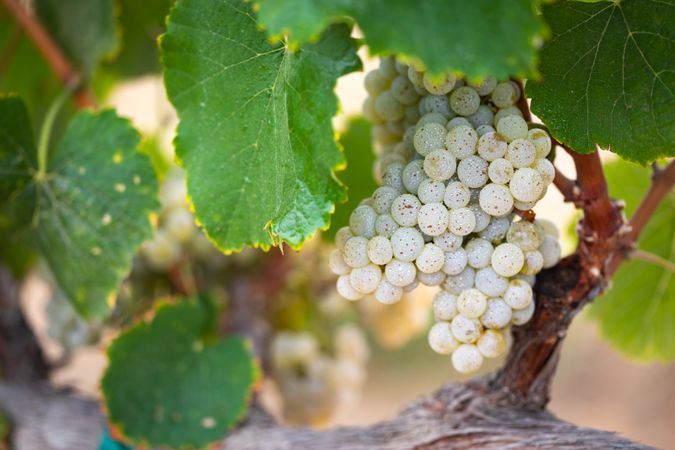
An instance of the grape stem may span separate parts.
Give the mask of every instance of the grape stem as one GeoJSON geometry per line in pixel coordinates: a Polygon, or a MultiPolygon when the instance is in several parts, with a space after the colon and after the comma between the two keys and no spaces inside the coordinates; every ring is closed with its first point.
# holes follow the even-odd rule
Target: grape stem
{"type": "Polygon", "coordinates": [[[660,168],[652,174],[652,183],[649,190],[639,205],[631,218],[629,223],[631,227],[631,236],[635,241],[642,231],[647,222],[666,195],[670,193],[675,183],[675,160],[671,160],[665,168],[660,168]]]}
{"type": "Polygon", "coordinates": [[[74,98],[75,102],[79,108],[91,107],[95,107],[95,103],[90,92],[80,84],[81,80],[81,75],[66,57],[61,49],[34,15],[30,13],[16,0],[1,0],[9,12],[23,29],[50,66],[61,83],[67,86],[76,85],[81,87],[74,92],[74,98]]]}
{"type": "Polygon", "coordinates": [[[655,171],[650,188],[628,223],[622,213],[623,203],[610,198],[606,180],[598,152],[579,154],[563,144],[555,143],[570,154],[576,167],[577,179],[571,180],[557,173],[556,185],[566,198],[584,212],[578,226],[579,243],[575,253],[564,258],[555,267],[543,271],[538,275],[535,290],[537,308],[533,317],[527,324],[513,330],[514,342],[505,365],[489,383],[493,392],[505,392],[505,402],[520,408],[544,409],[549,400],[551,383],[560,355],[560,351],[567,329],[578,312],[607,288],[610,278],[635,248],[635,244],[650,217],[675,184],[675,162],[670,162],[667,167],[655,171]]]}
{"type": "Polygon", "coordinates": [[[47,161],[49,145],[52,128],[59,111],[60,111],[67,99],[72,93],[76,86],[67,86],[61,93],[52,103],[49,108],[43,122],[39,138],[37,158],[38,164],[38,171],[36,177],[37,180],[41,181],[45,179],[47,168],[47,161]]]}
{"type": "Polygon", "coordinates": [[[567,177],[555,166],[555,176],[553,182],[554,185],[563,196],[565,202],[569,202],[576,205],[579,201],[580,190],[576,182],[571,179],[567,177]]]}
{"type": "Polygon", "coordinates": [[[660,256],[650,252],[645,251],[640,249],[636,249],[630,253],[630,259],[637,259],[653,264],[657,265],[675,274],[675,263],[665,259],[660,256]]]}
{"type": "Polygon", "coordinates": [[[20,42],[21,32],[19,26],[14,26],[9,37],[0,57],[0,78],[2,78],[7,68],[8,68],[20,42]]]}
{"type": "MultiPolygon", "coordinates": [[[[672,192],[673,186],[675,186],[675,160],[671,160],[666,167],[655,169],[652,175],[652,182],[648,191],[636,209],[628,223],[628,230],[624,240],[624,248],[634,246],[647,223],[663,199],[672,192]]],[[[608,270],[612,275],[626,258],[626,252],[619,252],[611,259],[608,270]]]]}
{"type": "Polygon", "coordinates": [[[518,100],[516,105],[523,115],[523,118],[528,122],[532,122],[532,117],[531,113],[525,93],[525,87],[522,81],[515,79],[511,80],[516,83],[520,88],[521,94],[518,100]]]}
{"type": "Polygon", "coordinates": [[[534,222],[536,215],[534,211],[530,209],[525,211],[517,209],[514,209],[514,213],[523,219],[529,222],[534,222]]]}

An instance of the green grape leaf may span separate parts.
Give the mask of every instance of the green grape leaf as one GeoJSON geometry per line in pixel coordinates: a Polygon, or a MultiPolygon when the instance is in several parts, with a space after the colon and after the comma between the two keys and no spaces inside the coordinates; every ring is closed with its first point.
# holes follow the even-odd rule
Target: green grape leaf
{"type": "Polygon", "coordinates": [[[625,0],[609,2],[585,3],[564,1],[543,6],[544,16],[554,35],[544,46],[541,52],[541,81],[528,81],[526,89],[532,100],[532,109],[547,125],[555,138],[581,153],[591,153],[597,145],[610,149],[625,159],[643,163],[665,156],[675,156],[675,57],[675,2],[671,0],[658,1],[625,0]]]}
{"type": "Polygon", "coordinates": [[[348,188],[348,200],[344,203],[336,205],[335,212],[332,217],[330,227],[326,232],[322,233],[322,237],[332,242],[338,229],[348,225],[351,213],[359,204],[361,200],[372,195],[377,186],[373,176],[373,166],[375,159],[371,144],[371,124],[362,117],[356,117],[350,119],[346,126],[346,131],[339,137],[339,143],[343,148],[347,161],[347,166],[345,170],[338,173],[339,177],[348,188]]]}
{"type": "Polygon", "coordinates": [[[108,313],[117,288],[128,271],[136,248],[153,234],[149,214],[158,208],[156,179],[150,161],[137,150],[139,137],[128,121],[117,116],[113,110],[97,113],[81,112],[70,122],[42,177],[39,172],[36,151],[25,105],[16,97],[0,97],[0,188],[2,192],[2,217],[23,226],[32,243],[47,261],[56,280],[82,315],[103,317],[108,313]]]}
{"type": "Polygon", "coordinates": [[[151,446],[184,447],[202,447],[221,438],[245,413],[253,384],[258,377],[258,371],[249,348],[249,343],[240,337],[231,337],[218,340],[212,337],[213,326],[208,309],[193,301],[183,301],[176,304],[159,306],[151,323],[140,323],[120,335],[108,348],[109,366],[102,380],[102,387],[109,419],[126,437],[137,443],[151,446]]]}
{"type": "Polygon", "coordinates": [[[37,15],[49,33],[53,36],[69,59],[74,62],[87,75],[91,73],[100,59],[104,56],[113,52],[117,46],[115,31],[114,9],[112,0],[35,0],[35,7],[37,15]]]}
{"type": "Polygon", "coordinates": [[[536,16],[534,2],[530,0],[428,0],[424,1],[406,0],[325,0],[317,1],[295,0],[258,0],[261,22],[276,37],[287,34],[292,44],[299,44],[315,38],[329,23],[342,20],[346,17],[353,17],[363,31],[371,52],[378,54],[399,54],[422,64],[434,73],[453,71],[463,73],[473,79],[490,75],[501,78],[511,75],[523,76],[536,74],[536,55],[535,44],[544,36],[544,26],[536,16]]]}
{"type": "Polygon", "coordinates": [[[113,110],[97,113],[81,112],[71,121],[49,164],[45,181],[35,183],[38,194],[37,205],[34,216],[36,243],[42,255],[46,258],[55,277],[78,311],[85,316],[104,316],[109,312],[114,294],[130,267],[134,253],[141,243],[152,236],[150,214],[158,208],[157,193],[157,182],[150,160],[138,151],[139,137],[128,121],[117,116],[113,110]]]}
{"type": "Polygon", "coordinates": [[[124,78],[138,77],[147,74],[160,72],[161,68],[157,38],[165,29],[165,19],[174,0],[146,0],[141,2],[137,0],[116,0],[117,12],[117,18],[120,40],[120,47],[113,60],[103,63],[103,69],[124,78]]]}
{"type": "MultiPolygon", "coordinates": [[[[639,359],[672,361],[675,357],[675,338],[673,325],[675,321],[675,274],[658,265],[633,258],[624,263],[613,277],[611,288],[593,304],[590,310],[591,316],[599,320],[602,333],[613,345],[628,355],[639,359]]],[[[659,207],[642,233],[637,247],[675,263],[675,192],[671,192],[659,207]]],[[[647,190],[650,182],[650,173],[649,169],[625,161],[615,161],[604,166],[612,197],[624,199],[627,205],[626,214],[631,215],[647,190]]]]}
{"type": "Polygon", "coordinates": [[[333,89],[337,77],[360,67],[355,45],[346,26],[330,27],[319,41],[292,52],[283,44],[270,44],[264,32],[260,31],[250,4],[240,0],[180,0],[171,12],[167,33],[160,39],[167,92],[180,117],[175,145],[178,159],[187,171],[188,191],[198,219],[211,239],[223,250],[237,250],[246,245],[267,248],[285,241],[296,248],[319,228],[326,227],[335,202],[344,199],[344,189],[332,172],[345,161],[333,138],[331,119],[338,109],[333,89]]]}

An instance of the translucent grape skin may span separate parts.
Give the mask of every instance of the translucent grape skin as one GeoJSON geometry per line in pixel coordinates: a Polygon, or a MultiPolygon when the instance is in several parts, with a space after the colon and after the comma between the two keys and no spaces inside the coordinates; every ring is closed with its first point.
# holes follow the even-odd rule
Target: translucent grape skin
{"type": "Polygon", "coordinates": [[[402,104],[398,102],[391,92],[387,90],[381,93],[376,97],[374,106],[377,114],[386,121],[396,121],[402,119],[405,111],[402,104]]]}
{"type": "Polygon", "coordinates": [[[457,175],[460,181],[470,188],[480,188],[484,186],[488,179],[488,163],[482,158],[476,155],[471,155],[461,160],[457,166],[457,175]]]}
{"type": "Polygon", "coordinates": [[[367,251],[368,240],[364,237],[358,236],[354,236],[345,243],[343,254],[343,258],[346,264],[351,267],[354,268],[362,267],[368,264],[369,261],[367,251]]]}
{"type": "Polygon", "coordinates": [[[414,282],[416,273],[416,268],[411,262],[396,260],[391,260],[385,267],[385,274],[386,280],[394,286],[401,287],[405,287],[414,282]]]}
{"type": "Polygon", "coordinates": [[[465,158],[475,153],[478,140],[478,135],[468,122],[466,125],[462,124],[455,126],[448,131],[445,137],[445,146],[456,158],[461,159],[465,158]]]}
{"type": "Polygon", "coordinates": [[[329,256],[329,265],[330,269],[334,274],[339,275],[343,275],[347,274],[351,271],[351,267],[347,265],[343,258],[341,251],[338,249],[334,249],[329,256]]]}
{"type": "Polygon", "coordinates": [[[427,176],[433,180],[442,181],[448,180],[454,175],[456,168],[456,159],[451,153],[443,149],[438,149],[430,152],[425,158],[423,165],[424,170],[427,176]]]}
{"type": "Polygon", "coordinates": [[[445,189],[443,200],[448,208],[461,208],[467,206],[470,200],[471,196],[469,188],[461,182],[450,182],[445,189]]]}
{"type": "Polygon", "coordinates": [[[350,281],[350,275],[342,275],[337,278],[336,286],[338,294],[344,298],[351,301],[360,300],[363,296],[363,294],[354,289],[350,281]]]}
{"type": "Polygon", "coordinates": [[[480,192],[479,203],[483,211],[493,216],[503,216],[511,212],[513,208],[513,196],[508,188],[500,184],[490,183],[483,187],[480,192]]]}
{"type": "Polygon", "coordinates": [[[532,302],[533,296],[533,291],[529,284],[519,279],[510,280],[509,286],[503,295],[503,299],[512,309],[517,310],[524,309],[532,302]]]}
{"type": "Polygon", "coordinates": [[[451,275],[457,275],[463,272],[467,266],[468,262],[468,257],[465,248],[460,248],[455,251],[449,251],[445,252],[444,263],[442,269],[446,274],[451,275]]]}
{"type": "Polygon", "coordinates": [[[418,187],[418,197],[420,201],[424,204],[435,203],[440,203],[444,201],[444,199],[446,188],[445,184],[441,181],[438,181],[430,179],[427,179],[422,181],[418,187]]]}
{"type": "Polygon", "coordinates": [[[389,212],[392,202],[401,194],[398,190],[392,187],[388,186],[382,186],[375,190],[372,196],[372,207],[377,214],[383,214],[389,212]]]}
{"type": "Polygon", "coordinates": [[[491,267],[486,267],[476,272],[475,285],[481,292],[490,297],[499,297],[505,292],[508,287],[508,280],[495,272],[491,267]]]}
{"type": "Polygon", "coordinates": [[[449,324],[445,322],[439,322],[433,325],[429,331],[428,338],[429,346],[437,353],[446,355],[451,353],[460,345],[453,335],[449,324]]]}
{"type": "Polygon", "coordinates": [[[405,227],[401,227],[394,232],[391,238],[391,243],[394,255],[395,258],[401,261],[408,262],[414,261],[422,251],[424,244],[424,239],[419,231],[413,228],[405,227]]]}
{"type": "Polygon", "coordinates": [[[464,86],[454,90],[450,96],[450,105],[453,111],[462,116],[468,116],[477,112],[480,105],[480,97],[475,90],[467,86],[464,86]]]}
{"type": "Polygon", "coordinates": [[[418,217],[418,213],[422,205],[417,196],[410,194],[402,194],[393,200],[391,207],[391,217],[400,225],[406,227],[411,227],[417,225],[418,217]]]}
{"type": "Polygon", "coordinates": [[[444,290],[440,290],[434,297],[432,305],[436,320],[449,321],[457,314],[457,306],[456,308],[457,297],[444,290]]]}
{"type": "Polygon", "coordinates": [[[375,222],[377,218],[377,213],[371,206],[365,205],[360,205],[352,213],[349,220],[350,228],[354,235],[369,238],[373,237],[375,234],[375,222]]]}
{"type": "Polygon", "coordinates": [[[414,137],[414,147],[420,155],[425,156],[431,152],[431,151],[444,148],[446,130],[444,126],[437,123],[426,123],[417,130],[414,137]]]}
{"type": "Polygon", "coordinates": [[[514,198],[523,202],[530,202],[538,200],[544,191],[544,183],[540,174],[534,169],[526,167],[516,170],[510,182],[510,190],[514,198]]]}
{"type": "Polygon", "coordinates": [[[453,367],[460,373],[470,373],[479,369],[483,363],[483,356],[475,345],[461,344],[452,354],[451,359],[453,367]]]}
{"type": "Polygon", "coordinates": [[[489,358],[494,358],[503,354],[506,349],[506,344],[502,334],[499,330],[491,329],[485,331],[477,341],[476,346],[482,355],[489,358]]]}
{"type": "Polygon", "coordinates": [[[456,78],[452,75],[448,74],[443,77],[439,79],[432,77],[425,73],[423,77],[423,84],[425,88],[431,93],[437,95],[444,95],[449,93],[454,87],[456,82],[456,78]]]}
{"type": "Polygon", "coordinates": [[[497,132],[509,142],[515,141],[517,139],[526,139],[528,134],[528,128],[527,124],[523,118],[516,115],[513,115],[502,118],[497,124],[497,132]]]}
{"type": "Polygon", "coordinates": [[[492,244],[487,240],[480,238],[474,238],[467,243],[465,248],[467,255],[468,264],[475,269],[480,269],[488,267],[491,262],[491,257],[494,249],[492,244]]]}
{"type": "Polygon", "coordinates": [[[371,263],[363,267],[353,269],[350,274],[350,282],[353,288],[360,293],[367,294],[374,292],[380,282],[382,274],[379,266],[371,263]]]}
{"type": "Polygon", "coordinates": [[[457,311],[463,316],[472,319],[477,319],[485,312],[487,305],[487,297],[477,289],[473,288],[463,291],[457,298],[457,311]]]}
{"type": "Polygon", "coordinates": [[[378,265],[385,265],[393,258],[393,251],[390,240],[383,236],[376,236],[369,240],[367,247],[367,253],[371,262],[378,265]]]}
{"type": "Polygon", "coordinates": [[[418,223],[421,230],[426,234],[430,236],[438,236],[442,234],[447,230],[449,221],[449,212],[442,203],[428,203],[420,208],[418,215],[418,223]]]}
{"type": "Polygon", "coordinates": [[[521,249],[514,245],[507,243],[503,243],[496,247],[491,258],[491,264],[496,273],[505,277],[510,277],[516,275],[521,270],[524,263],[524,255],[521,249]]]}
{"type": "Polygon", "coordinates": [[[403,293],[403,289],[399,286],[395,286],[385,279],[382,279],[378,285],[375,291],[374,296],[377,301],[381,303],[390,305],[395,303],[399,301],[402,297],[403,293]]]}
{"type": "Polygon", "coordinates": [[[482,326],[480,322],[473,318],[469,318],[460,314],[451,319],[451,328],[453,336],[459,341],[465,343],[473,343],[479,338],[482,331],[482,326]]]}
{"type": "Polygon", "coordinates": [[[425,273],[420,270],[417,274],[417,280],[421,283],[427,286],[433,287],[434,286],[439,286],[445,281],[446,275],[442,271],[438,271],[431,273],[425,273]]]}
{"type": "Polygon", "coordinates": [[[422,181],[427,178],[423,168],[424,160],[413,160],[402,170],[401,177],[402,186],[411,194],[416,194],[419,186],[422,181]]]}
{"type": "Polygon", "coordinates": [[[500,298],[490,298],[487,303],[486,308],[480,319],[483,326],[490,329],[500,329],[508,326],[512,318],[512,309],[500,298]]]}
{"type": "Polygon", "coordinates": [[[424,273],[429,274],[437,272],[442,268],[445,260],[443,251],[433,243],[426,243],[416,259],[416,265],[419,270],[424,273]]]}
{"type": "Polygon", "coordinates": [[[491,96],[492,101],[497,107],[501,108],[505,108],[514,105],[518,98],[517,93],[515,89],[509,82],[503,82],[498,84],[492,91],[491,96]]]}
{"type": "Polygon", "coordinates": [[[468,208],[457,208],[450,211],[449,226],[449,230],[453,233],[459,236],[464,236],[473,232],[476,226],[476,218],[472,210],[468,208]]]}

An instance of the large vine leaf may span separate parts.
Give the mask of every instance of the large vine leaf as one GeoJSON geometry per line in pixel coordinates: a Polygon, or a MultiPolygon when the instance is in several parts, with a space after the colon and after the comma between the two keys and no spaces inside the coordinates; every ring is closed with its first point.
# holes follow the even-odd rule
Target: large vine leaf
{"type": "Polygon", "coordinates": [[[109,110],[94,114],[86,112],[79,113],[69,124],[49,166],[46,181],[36,183],[38,201],[34,220],[37,224],[35,231],[37,245],[48,262],[55,277],[81,314],[88,316],[104,316],[109,312],[111,299],[129,269],[134,253],[140,244],[153,235],[149,214],[157,209],[157,183],[153,169],[148,158],[137,151],[139,137],[128,121],[117,116],[114,111],[109,110]]]}
{"type": "Polygon", "coordinates": [[[113,0],[35,0],[36,13],[47,30],[55,39],[71,61],[75,63],[84,73],[88,74],[92,72],[97,62],[104,56],[115,50],[116,45],[115,26],[113,0]]]}
{"type": "Polygon", "coordinates": [[[536,15],[532,0],[359,0],[323,0],[317,1],[295,0],[258,0],[261,22],[275,37],[287,33],[292,44],[302,43],[316,37],[329,23],[351,17],[355,19],[363,31],[371,52],[378,54],[399,54],[420,62],[434,73],[452,71],[463,72],[473,79],[489,75],[500,77],[533,75],[536,71],[536,43],[543,37],[544,27],[536,15]]]}
{"type": "Polygon", "coordinates": [[[102,380],[102,388],[110,421],[127,437],[139,444],[177,448],[186,446],[201,447],[222,437],[245,413],[252,387],[258,375],[248,344],[243,338],[237,337],[215,340],[212,336],[213,329],[208,309],[193,301],[184,301],[176,304],[160,306],[151,323],[140,323],[118,337],[108,349],[109,366],[102,380]]]}
{"type": "Polygon", "coordinates": [[[13,221],[15,228],[22,226],[34,245],[47,261],[55,278],[80,313],[86,316],[103,316],[108,313],[113,295],[130,266],[135,251],[142,241],[151,237],[153,231],[148,214],[157,209],[157,182],[149,159],[137,151],[139,136],[126,119],[119,118],[113,111],[79,113],[69,124],[43,175],[39,173],[35,148],[27,112],[22,102],[17,97],[0,97],[0,188],[2,196],[0,204],[4,218],[13,221]]]}
{"type": "Polygon", "coordinates": [[[236,250],[245,245],[267,247],[284,241],[297,247],[319,228],[327,226],[335,202],[344,198],[344,190],[332,171],[344,161],[334,140],[331,119],[338,109],[333,87],[338,77],[360,66],[349,27],[330,27],[318,42],[291,53],[283,43],[270,44],[264,32],[260,31],[250,4],[239,0],[180,0],[170,14],[168,30],[161,40],[167,92],[180,117],[175,145],[178,158],[187,171],[188,191],[195,208],[197,217],[210,237],[224,250],[236,250]]]}
{"type": "Polygon", "coordinates": [[[675,57],[675,2],[671,0],[625,0],[609,2],[585,3],[564,1],[543,6],[544,16],[554,35],[544,46],[541,53],[541,81],[528,81],[527,90],[532,99],[532,110],[547,124],[555,138],[581,153],[591,153],[597,145],[610,149],[626,159],[643,163],[675,154],[675,57]]]}
{"type": "MultiPolygon", "coordinates": [[[[675,359],[675,274],[659,265],[635,259],[626,262],[613,277],[611,288],[591,306],[591,315],[599,320],[603,335],[615,346],[630,356],[642,359],[667,361],[675,359]]],[[[675,264],[675,192],[671,192],[659,207],[642,233],[637,248],[657,255],[675,264]]],[[[626,200],[626,214],[631,215],[649,186],[650,175],[648,169],[624,161],[616,161],[604,166],[609,184],[611,196],[626,200]]]]}

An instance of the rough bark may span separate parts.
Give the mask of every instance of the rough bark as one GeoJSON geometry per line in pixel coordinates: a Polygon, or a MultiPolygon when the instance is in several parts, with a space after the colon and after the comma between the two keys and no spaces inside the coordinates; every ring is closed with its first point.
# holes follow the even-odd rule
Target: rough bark
{"type": "Polygon", "coordinates": [[[0,382],[0,408],[9,418],[12,424],[11,448],[17,450],[91,450],[97,448],[99,443],[105,421],[102,416],[97,402],[80,398],[71,392],[55,390],[45,384],[35,384],[25,385],[0,382]]]}
{"type": "Polygon", "coordinates": [[[32,331],[26,322],[19,304],[19,293],[12,273],[5,267],[0,264],[0,376],[5,379],[10,380],[32,381],[47,378],[49,367],[41,349],[32,331]]]}
{"type": "Polygon", "coordinates": [[[261,410],[254,410],[249,417],[249,421],[227,439],[222,449],[250,450],[263,448],[270,450],[310,449],[317,450],[365,450],[370,449],[393,450],[486,449],[519,449],[528,448],[551,449],[590,448],[617,449],[642,449],[650,447],[635,443],[608,432],[578,427],[560,420],[544,410],[526,410],[499,406],[503,399],[504,393],[493,392],[487,379],[481,379],[465,384],[448,384],[431,396],[419,400],[409,406],[396,418],[367,427],[343,427],[324,432],[275,426],[261,410]]]}
{"type": "MultiPolygon", "coordinates": [[[[612,433],[576,426],[559,420],[544,410],[526,410],[500,406],[502,395],[491,390],[487,379],[480,379],[466,385],[454,384],[446,385],[433,395],[416,401],[394,419],[365,427],[341,427],[324,432],[279,426],[263,411],[256,407],[252,408],[245,422],[218,448],[222,450],[292,450],[301,449],[324,450],[379,450],[500,449],[519,449],[526,448],[549,449],[597,448],[608,449],[645,449],[652,448],[622,438],[612,433]]],[[[66,391],[55,391],[44,385],[23,386],[0,383],[0,405],[10,416],[16,425],[13,437],[13,449],[22,450],[90,450],[99,444],[104,420],[96,402],[79,398],[66,391]]]]}

